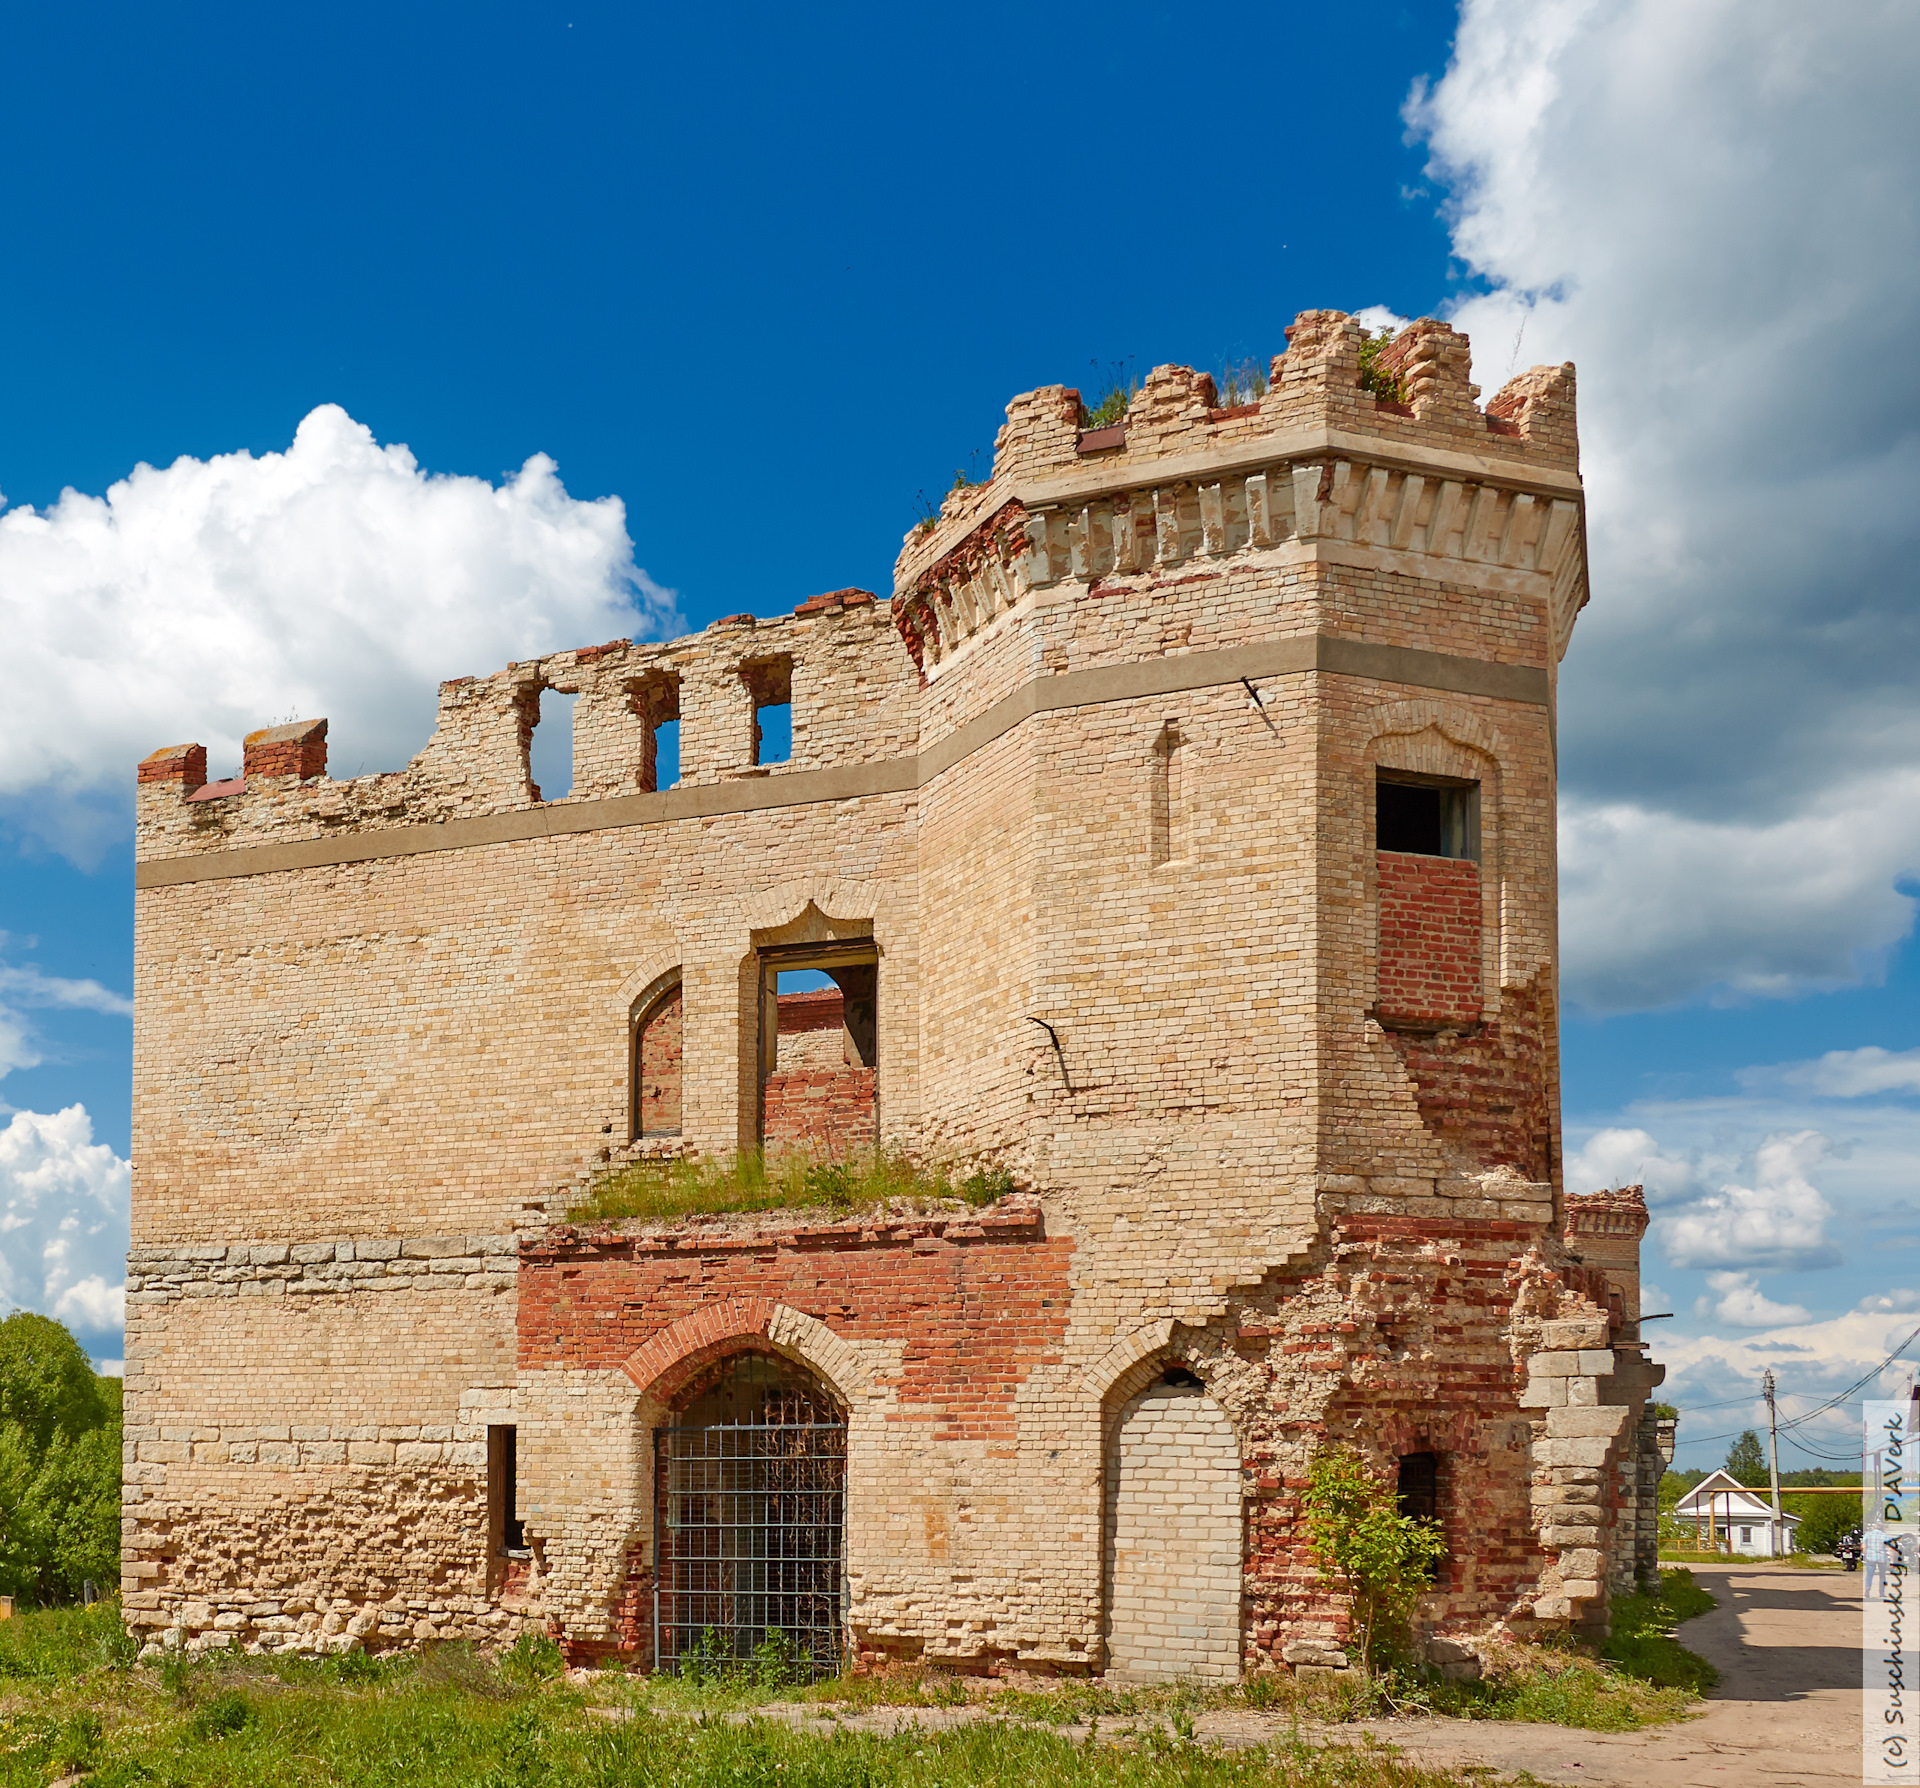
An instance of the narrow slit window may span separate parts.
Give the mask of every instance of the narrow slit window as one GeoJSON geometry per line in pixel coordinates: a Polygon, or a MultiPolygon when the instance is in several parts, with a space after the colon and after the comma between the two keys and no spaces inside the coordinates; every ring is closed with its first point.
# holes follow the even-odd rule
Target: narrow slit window
{"type": "Polygon", "coordinates": [[[682,1126],[682,987],[677,983],[660,994],[643,1009],[635,1025],[633,1041],[633,1136],[679,1136],[682,1126]]]}
{"type": "MultiPolygon", "coordinates": [[[[1398,1461],[1397,1499],[1399,1512],[1404,1516],[1425,1522],[1444,1535],[1441,1489],[1441,1464],[1439,1455],[1429,1450],[1401,1456],[1398,1461]]],[[[1436,1587],[1444,1586],[1448,1576],[1448,1561],[1444,1553],[1435,1563],[1432,1581],[1436,1587]]]]}
{"type": "Polygon", "coordinates": [[[573,716],[578,695],[543,688],[536,697],[535,717],[528,746],[528,771],[535,799],[545,801],[559,800],[570,793],[574,778],[573,716]]]}
{"type": "Polygon", "coordinates": [[[679,721],[675,719],[656,723],[652,730],[652,739],[654,755],[654,778],[651,792],[663,791],[674,786],[679,780],[680,745],[679,738],[679,721]]]}
{"type": "Polygon", "coordinates": [[[490,1425],[487,1430],[488,1448],[488,1500],[490,1549],[494,1556],[519,1556],[526,1550],[523,1524],[517,1511],[517,1428],[511,1425],[490,1425]]]}
{"type": "Polygon", "coordinates": [[[1480,855],[1479,788],[1475,783],[1437,778],[1382,774],[1376,782],[1376,847],[1380,850],[1455,859],[1478,860],[1480,855]]]}

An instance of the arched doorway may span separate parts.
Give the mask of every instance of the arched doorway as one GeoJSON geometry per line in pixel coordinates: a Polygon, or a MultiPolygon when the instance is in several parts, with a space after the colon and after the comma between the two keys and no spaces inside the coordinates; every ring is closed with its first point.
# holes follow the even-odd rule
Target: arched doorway
{"type": "Polygon", "coordinates": [[[839,1669],[842,1646],[847,1416],[818,1378],[779,1356],[747,1350],[730,1356],[687,1388],[669,1425],[656,1430],[657,1564],[654,1625],[656,1669],[679,1671],[698,1659],[702,1668],[750,1657],[769,1644],[815,1675],[839,1669]]]}
{"type": "Polygon", "coordinates": [[[1234,1680],[1239,1676],[1243,1532],[1239,1446],[1230,1421],[1191,1370],[1176,1366],[1123,1404],[1109,1432],[1106,1466],[1107,1671],[1137,1680],[1195,1677],[1234,1680]]]}

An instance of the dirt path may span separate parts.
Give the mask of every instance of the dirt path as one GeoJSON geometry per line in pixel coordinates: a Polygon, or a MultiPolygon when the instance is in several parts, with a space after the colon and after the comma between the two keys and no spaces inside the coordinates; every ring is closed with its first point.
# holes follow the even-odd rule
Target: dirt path
{"type": "Polygon", "coordinates": [[[1708,1788],[1720,1782],[1744,1788],[1802,1788],[1859,1782],[1861,1721],[1860,1596],[1858,1574],[1701,1565],[1691,1568],[1720,1605],[1680,1628],[1678,1638],[1718,1667],[1723,1680],[1701,1716],[1684,1724],[1621,1734],[1587,1733],[1554,1726],[1444,1721],[1371,1723],[1369,1729],[1414,1759],[1439,1765],[1482,1763],[1504,1772],[1528,1771],[1545,1783],[1587,1784],[1587,1788],[1708,1788]]]}
{"type": "MultiPolygon", "coordinates": [[[[1540,1783],[1615,1788],[1826,1788],[1859,1781],[1861,1693],[1859,1576],[1833,1572],[1702,1565],[1691,1568],[1719,1605],[1679,1630],[1681,1641],[1716,1665],[1723,1680],[1701,1715],[1684,1723],[1619,1734],[1586,1732],[1553,1725],[1449,1720],[1380,1721],[1305,1730],[1318,1742],[1396,1745],[1408,1759],[1444,1769],[1487,1767],[1502,1776],[1529,1775],[1540,1783]]],[[[937,1728],[994,1717],[990,1703],[950,1709],[886,1707],[857,1711],[780,1703],[753,1711],[811,1730],[851,1729],[883,1732],[937,1728]]],[[[1289,1729],[1287,1722],[1247,1711],[1196,1715],[1196,1736],[1234,1746],[1264,1743],[1289,1729]]],[[[1084,1740],[1086,1728],[1061,1727],[1062,1736],[1084,1740]]]]}

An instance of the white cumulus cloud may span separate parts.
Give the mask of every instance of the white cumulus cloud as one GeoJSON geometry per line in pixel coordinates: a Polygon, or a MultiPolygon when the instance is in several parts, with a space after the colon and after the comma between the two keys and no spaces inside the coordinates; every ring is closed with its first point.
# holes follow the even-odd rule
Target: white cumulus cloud
{"type": "Polygon", "coordinates": [[[83,863],[125,824],[135,762],[153,748],[193,740],[209,746],[213,774],[236,771],[244,733],[291,718],[328,717],[334,774],[397,768],[427,740],[438,681],[560,649],[674,626],[673,597],[636,566],[620,499],[578,500],[567,494],[552,460],[538,454],[503,482],[425,472],[403,445],[383,445],[337,405],[321,405],[303,420],[286,452],[183,457],[163,469],[141,465],[99,497],[69,490],[42,513],[22,505],[0,515],[0,633],[7,641],[9,695],[0,708],[0,814],[83,863]]]}
{"type": "Polygon", "coordinates": [[[1808,1176],[1828,1149],[1828,1138],[1815,1130],[1768,1137],[1755,1152],[1751,1186],[1728,1182],[1656,1220],[1655,1230],[1667,1259],[1677,1267],[1780,1267],[1809,1268],[1836,1263],[1839,1257],[1825,1231],[1833,1207],[1808,1176]]]}
{"type": "Polygon", "coordinates": [[[1816,9],[1777,0],[1464,0],[1450,67],[1407,111],[1447,194],[1455,249],[1485,287],[1450,313],[1474,337],[1478,379],[1490,391],[1528,363],[1577,362],[1594,591],[1563,670],[1561,690],[1565,974],[1569,997],[1598,1010],[1654,1006],[1718,989],[1768,996],[1869,976],[1913,922],[1913,901],[1895,886],[1920,865],[1920,529],[1920,359],[1905,347],[1920,334],[1920,11],[1898,0],[1816,9]]]}
{"type": "Polygon", "coordinates": [[[1812,1061],[1746,1071],[1740,1078],[1748,1086],[1764,1086],[1771,1083],[1800,1088],[1818,1096],[1851,1099],[1894,1093],[1920,1093],[1920,1048],[1894,1052],[1875,1045],[1850,1050],[1832,1051],[1812,1061]]]}
{"type": "Polygon", "coordinates": [[[50,1114],[16,1111],[0,1134],[0,1298],[6,1305],[55,1315],[87,1338],[115,1337],[124,1320],[125,1260],[129,1229],[130,1163],[93,1139],[90,1117],[81,1105],[50,1114]]]}
{"type": "Polygon", "coordinates": [[[1679,1453],[1695,1464],[1719,1463],[1734,1432],[1766,1420],[1759,1392],[1764,1371],[1774,1369],[1780,1389],[1782,1469],[1807,1462],[1858,1466],[1860,1397],[1902,1397],[1919,1351],[1920,1290],[1903,1287],[1869,1295],[1843,1315],[1816,1322],[1788,1322],[1746,1334],[1663,1339],[1655,1354],[1668,1370],[1659,1396],[1680,1407],[1679,1453]],[[1819,1408],[1869,1373],[1873,1376],[1831,1411],[1819,1408]]]}
{"type": "Polygon", "coordinates": [[[1650,1206],[1686,1198],[1697,1190],[1697,1168],[1690,1158],[1666,1152],[1646,1129],[1617,1127],[1597,1130],[1565,1163],[1565,1182],[1570,1191],[1585,1193],[1640,1184],[1650,1206]]]}
{"type": "Polygon", "coordinates": [[[1695,1301],[1695,1314],[1701,1318],[1716,1320],[1738,1327],[1757,1328],[1807,1322],[1811,1316],[1806,1306],[1774,1302],[1759,1290],[1755,1274],[1714,1270],[1706,1275],[1708,1291],[1695,1301]]]}

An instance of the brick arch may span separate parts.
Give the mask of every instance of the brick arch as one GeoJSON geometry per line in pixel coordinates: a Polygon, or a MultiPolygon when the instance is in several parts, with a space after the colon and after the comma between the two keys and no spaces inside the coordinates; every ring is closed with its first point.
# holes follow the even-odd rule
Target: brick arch
{"type": "Polygon", "coordinates": [[[664,1407],[687,1379],[727,1352],[758,1340],[819,1376],[850,1410],[872,1388],[859,1351],[817,1319],[771,1299],[735,1297],[717,1300],[673,1323],[639,1347],[622,1364],[621,1370],[633,1381],[647,1403],[664,1407]]]}
{"type": "MultiPolygon", "coordinates": [[[[1105,1404],[1122,1379],[1134,1375],[1150,1360],[1156,1367],[1163,1363],[1160,1357],[1171,1341],[1175,1325],[1171,1318],[1164,1318],[1136,1329],[1115,1342],[1098,1361],[1082,1373],[1082,1386],[1096,1403],[1105,1404]]],[[[1139,1386],[1129,1386],[1128,1395],[1139,1386]]]]}
{"type": "Polygon", "coordinates": [[[644,997],[657,997],[673,978],[680,976],[684,953],[676,938],[649,949],[620,981],[613,998],[614,1008],[623,1022],[634,1016],[636,1004],[644,997]]]}
{"type": "MultiPolygon", "coordinates": [[[[1512,760],[1512,750],[1502,734],[1471,710],[1452,703],[1428,699],[1383,703],[1365,717],[1370,758],[1384,739],[1416,735],[1431,729],[1454,745],[1476,753],[1502,765],[1512,760]]],[[[1412,769],[1425,766],[1410,764],[1401,767],[1412,769]]]]}
{"type": "Polygon", "coordinates": [[[1125,1404],[1147,1387],[1171,1364],[1182,1364],[1192,1370],[1231,1423],[1245,1458],[1255,1420],[1261,1378],[1207,1330],[1188,1330],[1183,1348],[1176,1350],[1173,1345],[1180,1324],[1170,1317],[1140,1327],[1114,1343],[1100,1359],[1081,1374],[1081,1384],[1098,1406],[1103,1437],[1125,1404]]]}

